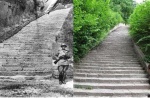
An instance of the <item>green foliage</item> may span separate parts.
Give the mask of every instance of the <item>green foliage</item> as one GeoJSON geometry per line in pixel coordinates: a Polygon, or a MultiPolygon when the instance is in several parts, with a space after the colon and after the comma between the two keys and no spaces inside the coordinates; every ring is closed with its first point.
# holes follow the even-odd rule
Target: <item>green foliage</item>
{"type": "Polygon", "coordinates": [[[150,63],[150,55],[148,56],[147,54],[144,59],[145,62],[150,63]]]}
{"type": "Polygon", "coordinates": [[[133,0],[111,0],[111,4],[110,5],[113,11],[118,12],[122,17],[125,23],[128,23],[128,19],[131,14],[132,14],[134,7],[134,5],[133,0]]]}
{"type": "Polygon", "coordinates": [[[117,12],[112,11],[110,7],[110,1],[108,0],[74,0],[74,44],[74,60],[77,61],[81,58],[92,48],[96,46],[100,42],[107,36],[107,32],[113,27],[117,24],[121,22],[122,22],[123,19],[122,19],[121,15],[117,12]]]}
{"type": "Polygon", "coordinates": [[[136,7],[132,15],[131,14],[129,21],[130,19],[130,34],[137,43],[141,48],[145,54],[150,56],[150,16],[149,18],[150,14],[150,1],[146,1],[146,2],[141,4],[136,7]]]}
{"type": "Polygon", "coordinates": [[[143,51],[150,54],[150,36],[145,36],[147,37],[143,37],[140,39],[139,40],[137,43],[138,44],[142,47],[140,48],[144,48],[141,50],[145,50],[143,51]]]}

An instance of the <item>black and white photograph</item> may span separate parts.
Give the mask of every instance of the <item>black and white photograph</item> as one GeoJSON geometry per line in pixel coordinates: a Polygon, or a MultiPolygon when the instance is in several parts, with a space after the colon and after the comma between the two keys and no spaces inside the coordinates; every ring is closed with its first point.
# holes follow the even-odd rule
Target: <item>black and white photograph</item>
{"type": "Polygon", "coordinates": [[[58,98],[82,97],[101,98],[150,98],[150,0],[0,0],[0,98],[14,98],[18,97],[33,98],[49,98],[53,97],[58,98]]]}
{"type": "Polygon", "coordinates": [[[73,18],[73,0],[0,0],[0,97],[73,97],[73,18]]]}

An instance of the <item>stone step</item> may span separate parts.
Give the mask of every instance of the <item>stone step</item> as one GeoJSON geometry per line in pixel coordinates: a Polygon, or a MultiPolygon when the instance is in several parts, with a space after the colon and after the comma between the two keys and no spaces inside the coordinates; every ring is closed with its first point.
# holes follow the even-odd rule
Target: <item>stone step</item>
{"type": "Polygon", "coordinates": [[[142,70],[144,68],[140,67],[107,67],[103,66],[105,67],[97,66],[78,66],[80,67],[76,67],[76,69],[91,69],[104,70],[142,70]]]}
{"type": "Polygon", "coordinates": [[[40,75],[51,74],[51,72],[52,74],[51,69],[45,69],[45,71],[38,71],[40,70],[36,71],[0,71],[0,76],[9,76],[22,75],[31,76],[40,75]]]}
{"type": "Polygon", "coordinates": [[[77,73],[97,73],[102,74],[100,73],[111,74],[117,74],[115,73],[120,74],[141,74],[142,72],[142,74],[146,72],[143,70],[94,70],[88,69],[90,70],[86,69],[75,69],[74,72],[77,73]]]}
{"type": "Polygon", "coordinates": [[[116,55],[126,55],[126,52],[128,54],[129,53],[131,54],[127,56],[131,56],[135,55],[132,48],[127,48],[127,50],[123,49],[122,50],[122,46],[117,48],[119,48],[120,49],[116,49],[117,47],[110,47],[112,46],[104,48],[99,48],[100,51],[94,52],[92,50],[91,54],[94,55],[97,53],[99,53],[96,55],[103,55],[107,54],[105,55],[113,55],[111,54],[116,55]],[[131,52],[131,50],[132,50],[132,51],[131,52]],[[104,54],[104,53],[105,53],[105,54],[104,54]]]}
{"type": "MultiPolygon", "coordinates": [[[[24,86],[31,85],[33,86],[38,84],[38,85],[42,83],[39,83],[43,80],[41,78],[40,81],[37,81],[33,79],[29,80],[14,80],[16,79],[12,80],[13,79],[9,80],[6,80],[0,81],[0,89],[5,89],[7,87],[12,86],[10,87],[15,86],[19,86],[19,85],[23,86],[24,84],[24,86]]],[[[43,79],[44,81],[46,80],[44,79],[43,79]]]]}
{"type": "Polygon", "coordinates": [[[132,58],[137,58],[136,54],[131,53],[133,54],[126,54],[122,53],[118,54],[119,53],[114,54],[104,53],[98,50],[93,51],[95,50],[92,51],[90,52],[89,55],[86,56],[85,58],[90,57],[88,58],[92,58],[93,57],[88,56],[91,55],[95,55],[93,58],[101,58],[105,57],[104,58],[108,57],[106,58],[129,58],[134,57],[132,58]]]}
{"type": "Polygon", "coordinates": [[[92,73],[78,73],[74,72],[74,76],[77,77],[82,77],[80,78],[85,77],[89,77],[102,78],[146,78],[149,76],[145,74],[144,73],[142,74],[108,74],[110,73],[106,74],[104,73],[100,74],[94,73],[96,74],[92,73]]]}
{"type": "Polygon", "coordinates": [[[14,77],[23,77],[27,79],[28,80],[32,79],[31,78],[35,79],[40,78],[40,79],[47,78],[52,76],[53,75],[48,73],[43,75],[41,74],[42,75],[30,76],[21,75],[17,76],[18,75],[14,76],[0,76],[0,79],[10,79],[14,77]]]}
{"type": "Polygon", "coordinates": [[[27,68],[16,67],[12,68],[14,67],[7,67],[7,68],[6,72],[7,70],[16,71],[38,71],[36,70],[41,71],[43,71],[47,69],[51,70],[49,69],[52,69],[48,66],[46,67],[45,65],[44,68],[40,67],[35,67],[37,68],[33,67],[25,67],[27,68]]]}
{"type": "Polygon", "coordinates": [[[84,60],[81,62],[90,63],[94,63],[107,64],[107,63],[110,64],[139,64],[139,61],[135,61],[123,60],[96,60],[98,61],[90,60],[84,60]]]}
{"type": "Polygon", "coordinates": [[[88,56],[82,59],[85,60],[115,60],[113,59],[122,60],[138,60],[137,57],[130,56],[126,57],[125,55],[125,57],[117,56],[108,57],[104,56],[95,56],[93,57],[89,56],[91,57],[88,56]]]}
{"type": "Polygon", "coordinates": [[[96,52],[97,53],[91,52],[90,51],[89,55],[93,55],[101,57],[122,57],[120,58],[125,57],[138,57],[134,54],[114,54],[112,55],[107,53],[106,55],[106,53],[102,53],[96,52]]]}
{"type": "Polygon", "coordinates": [[[79,64],[75,64],[75,66],[93,66],[106,67],[141,67],[141,65],[139,64],[120,64],[112,63],[114,64],[110,63],[103,64],[99,63],[81,63],[79,64]]]}
{"type": "Polygon", "coordinates": [[[86,63],[93,63],[106,64],[139,64],[139,62],[137,61],[86,61],[86,63]]]}
{"type": "Polygon", "coordinates": [[[138,83],[136,84],[131,83],[123,84],[115,84],[101,83],[83,83],[75,82],[74,84],[74,88],[85,89],[91,88],[92,89],[150,89],[150,85],[148,83],[146,84],[147,83],[143,84],[138,83]]]}
{"type": "Polygon", "coordinates": [[[123,89],[119,90],[121,89],[74,89],[74,96],[77,97],[83,96],[84,97],[89,96],[87,97],[94,96],[98,96],[103,97],[103,96],[107,97],[105,96],[109,97],[107,96],[112,97],[126,97],[127,98],[132,97],[139,98],[144,97],[148,97],[148,95],[150,92],[150,90],[135,90],[123,89]]]}
{"type": "Polygon", "coordinates": [[[110,58],[117,57],[121,57],[122,59],[122,55],[124,57],[136,57],[136,55],[132,52],[126,52],[122,51],[122,52],[114,49],[113,51],[107,51],[106,49],[102,51],[103,50],[99,50],[102,52],[100,53],[104,53],[104,54],[94,53],[90,53],[90,56],[88,57],[105,57],[103,56],[108,57],[112,57],[110,58]],[[124,55],[126,54],[131,54],[129,55],[124,55]],[[108,54],[110,55],[107,55],[108,54]]]}
{"type": "Polygon", "coordinates": [[[6,54],[1,54],[0,52],[1,56],[0,59],[8,59],[6,58],[10,59],[14,59],[14,58],[18,59],[22,59],[22,57],[25,58],[35,58],[41,56],[44,58],[49,58],[48,55],[50,54],[44,54],[38,53],[34,54],[36,53],[23,54],[18,55],[20,54],[7,54],[8,55],[10,56],[5,56],[6,54]]]}
{"type": "Polygon", "coordinates": [[[74,75],[74,82],[78,82],[82,83],[80,82],[85,83],[85,82],[94,83],[112,83],[110,84],[114,83],[112,84],[125,83],[130,83],[128,82],[133,83],[148,83],[149,81],[149,79],[145,78],[100,78],[86,77],[75,77],[74,75]]]}
{"type": "Polygon", "coordinates": [[[89,61],[93,61],[97,62],[102,61],[119,61],[124,62],[122,61],[131,62],[138,62],[138,60],[136,59],[119,59],[115,58],[113,59],[109,58],[105,59],[107,58],[94,59],[90,58],[91,59],[85,59],[81,60],[86,62],[89,61]]]}

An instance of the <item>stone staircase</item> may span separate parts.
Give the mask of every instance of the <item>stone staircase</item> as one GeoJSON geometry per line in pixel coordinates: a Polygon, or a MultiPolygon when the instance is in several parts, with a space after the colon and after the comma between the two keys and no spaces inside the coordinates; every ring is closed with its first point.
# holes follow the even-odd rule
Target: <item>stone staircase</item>
{"type": "Polygon", "coordinates": [[[104,41],[104,42],[90,52],[79,64],[75,64],[74,77],[74,96],[83,97],[95,96],[104,97],[145,97],[147,98],[150,93],[150,89],[149,80],[147,77],[147,75],[144,70],[140,64],[134,51],[132,43],[130,38],[128,35],[128,28],[125,26],[121,26],[112,32],[110,34],[104,41]]]}
{"type": "Polygon", "coordinates": [[[0,74],[1,78],[3,76],[24,75],[29,76],[51,74],[52,62],[52,55],[53,53],[52,48],[52,44],[57,42],[55,40],[57,35],[59,34],[65,20],[68,15],[71,8],[66,8],[68,9],[65,9],[54,11],[49,14],[47,14],[32,22],[26,26],[20,31],[18,33],[2,43],[0,43],[0,74]]]}

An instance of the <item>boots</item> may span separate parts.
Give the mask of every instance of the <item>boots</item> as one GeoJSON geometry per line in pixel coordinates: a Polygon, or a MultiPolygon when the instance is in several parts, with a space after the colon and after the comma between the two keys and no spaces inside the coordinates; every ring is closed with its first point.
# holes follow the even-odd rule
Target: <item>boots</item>
{"type": "Polygon", "coordinates": [[[63,72],[60,72],[59,77],[59,84],[61,85],[63,82],[63,72]]]}

